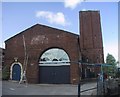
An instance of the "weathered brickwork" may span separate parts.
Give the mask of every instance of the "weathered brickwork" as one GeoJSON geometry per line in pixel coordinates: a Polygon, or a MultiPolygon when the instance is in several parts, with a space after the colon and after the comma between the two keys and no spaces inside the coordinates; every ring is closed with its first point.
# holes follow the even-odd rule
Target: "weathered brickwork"
{"type": "MultiPolygon", "coordinates": [[[[38,77],[39,67],[38,63],[41,55],[48,49],[53,48],[60,48],[66,51],[70,58],[70,61],[78,61],[78,35],[68,32],[60,30],[38,24],[34,26],[15,36],[11,38],[6,41],[6,45],[5,60],[6,58],[5,64],[11,66],[11,65],[14,61],[14,58],[17,57],[19,62],[22,64],[24,63],[24,52],[23,37],[24,34],[24,37],[26,45],[26,50],[29,57],[28,57],[27,72],[27,76],[28,82],[34,83],[38,83],[39,79],[38,77]]],[[[71,71],[70,73],[71,77],[71,83],[77,82],[78,80],[78,64],[76,63],[71,63],[70,67],[71,71]],[[74,79],[76,80],[73,80],[74,79]]]]}
{"type": "Polygon", "coordinates": [[[102,33],[101,30],[100,15],[99,11],[89,11],[87,12],[83,11],[81,12],[80,13],[80,43],[82,58],[84,62],[95,63],[102,63],[104,62],[103,51],[102,33]]]}
{"type": "Polygon", "coordinates": [[[11,64],[14,62],[14,58],[16,58],[17,57],[19,62],[23,65],[24,63],[24,50],[23,35],[25,40],[26,46],[26,50],[28,55],[27,72],[27,79],[29,83],[39,83],[39,60],[42,54],[47,50],[51,48],[60,48],[66,51],[66,52],[69,56],[71,62],[70,65],[70,83],[74,84],[79,82],[79,78],[78,63],[77,63],[81,58],[82,56],[82,60],[86,62],[88,58],[88,62],[91,63],[103,63],[103,51],[102,36],[101,32],[100,19],[99,12],[92,11],[89,11],[85,12],[80,12],[80,35],[75,34],[65,31],[50,27],[43,25],[37,24],[16,35],[5,41],[6,46],[5,53],[5,62],[4,64],[8,66],[10,71],[11,64]],[[79,42],[80,39],[80,44],[79,42]],[[81,54],[80,52],[81,49],[81,54]]]}

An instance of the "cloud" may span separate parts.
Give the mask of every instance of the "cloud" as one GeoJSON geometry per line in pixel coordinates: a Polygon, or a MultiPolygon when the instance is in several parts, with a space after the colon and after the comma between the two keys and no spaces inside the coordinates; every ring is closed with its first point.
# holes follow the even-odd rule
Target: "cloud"
{"type": "Polygon", "coordinates": [[[83,9],[80,11],[87,11],[87,9],[83,9]]]}
{"type": "Polygon", "coordinates": [[[62,12],[52,13],[54,12],[46,11],[37,11],[36,14],[37,19],[38,18],[42,18],[46,19],[49,23],[54,24],[52,23],[57,24],[64,26],[68,25],[69,23],[66,21],[65,16],[62,12]]]}
{"type": "Polygon", "coordinates": [[[73,9],[79,4],[84,1],[86,0],[64,0],[64,4],[66,8],[70,8],[73,9]]]}

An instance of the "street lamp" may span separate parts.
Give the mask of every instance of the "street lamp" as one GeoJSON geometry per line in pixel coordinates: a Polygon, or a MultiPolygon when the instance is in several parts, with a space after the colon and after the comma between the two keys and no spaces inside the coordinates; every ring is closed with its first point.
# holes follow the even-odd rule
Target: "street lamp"
{"type": "Polygon", "coordinates": [[[81,82],[81,74],[82,72],[80,68],[82,68],[82,63],[81,65],[82,61],[80,59],[78,62],[79,67],[78,65],[78,69],[79,73],[78,71],[79,76],[78,89],[78,97],[80,97],[81,85],[80,80],[81,82]]]}

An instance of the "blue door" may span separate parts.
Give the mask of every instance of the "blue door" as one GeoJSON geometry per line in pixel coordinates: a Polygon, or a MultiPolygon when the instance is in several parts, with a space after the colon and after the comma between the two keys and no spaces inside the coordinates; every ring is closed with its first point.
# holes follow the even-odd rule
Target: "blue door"
{"type": "Polygon", "coordinates": [[[16,80],[19,81],[21,76],[21,68],[19,64],[15,64],[13,67],[12,72],[12,80],[16,80]]]}

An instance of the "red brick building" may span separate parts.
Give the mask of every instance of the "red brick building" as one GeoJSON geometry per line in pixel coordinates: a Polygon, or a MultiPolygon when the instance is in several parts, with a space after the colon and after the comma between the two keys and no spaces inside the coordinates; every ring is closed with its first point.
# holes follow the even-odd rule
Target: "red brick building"
{"type": "MultiPolygon", "coordinates": [[[[28,82],[31,83],[78,83],[79,79],[79,76],[78,61],[82,60],[82,62],[93,63],[103,63],[103,50],[102,37],[100,21],[100,16],[99,11],[82,11],[84,12],[80,12],[80,35],[74,34],[73,33],[58,29],[39,24],[37,24],[31,27],[16,35],[5,41],[5,47],[6,45],[5,54],[5,66],[6,64],[9,68],[10,74],[10,79],[15,80],[21,80],[22,78],[23,72],[26,71],[26,77],[28,82]]],[[[84,70],[83,74],[88,69],[84,69],[84,70]]]]}

